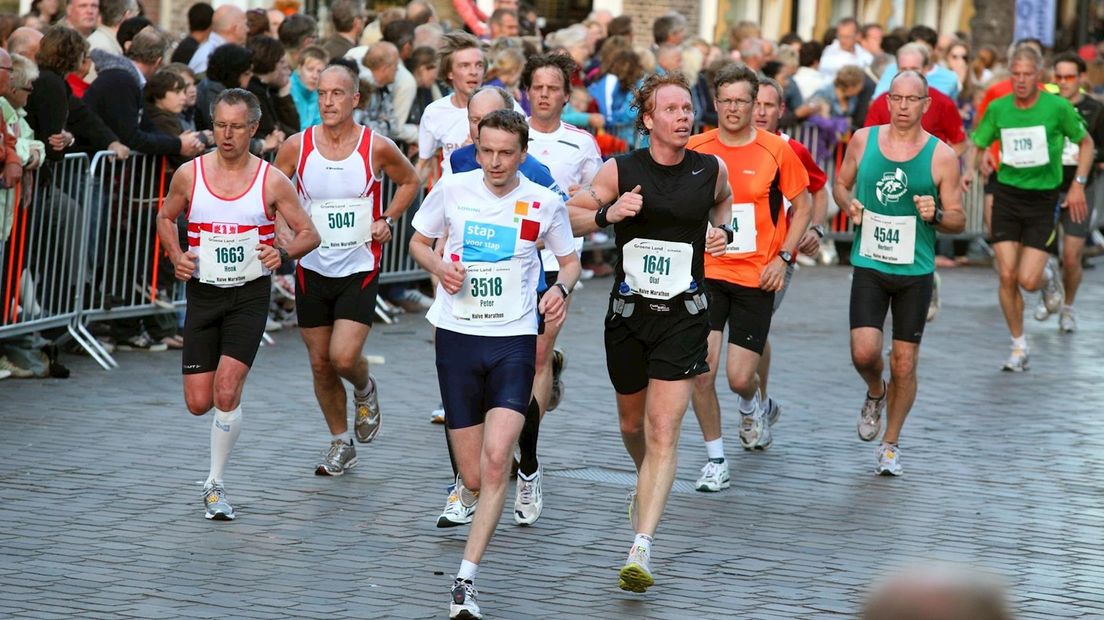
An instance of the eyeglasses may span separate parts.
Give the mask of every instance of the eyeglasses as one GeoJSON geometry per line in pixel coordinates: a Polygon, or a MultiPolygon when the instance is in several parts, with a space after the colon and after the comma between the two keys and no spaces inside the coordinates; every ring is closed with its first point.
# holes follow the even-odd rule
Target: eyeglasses
{"type": "Polygon", "coordinates": [[[733,98],[731,99],[716,99],[717,108],[745,108],[750,106],[754,102],[750,99],[733,98]]]}
{"type": "Polygon", "coordinates": [[[1078,74],[1063,75],[1055,74],[1054,77],[1055,82],[1064,83],[1071,83],[1076,82],[1078,78],[1078,74]]]}
{"type": "Polygon", "coordinates": [[[246,124],[232,124],[220,121],[216,121],[211,124],[215,130],[222,131],[228,128],[235,132],[235,133],[244,131],[250,126],[246,124]]]}
{"type": "Polygon", "coordinates": [[[888,101],[894,105],[898,105],[903,102],[907,102],[908,105],[914,105],[927,99],[927,96],[907,96],[895,94],[888,94],[887,97],[888,101]]]}

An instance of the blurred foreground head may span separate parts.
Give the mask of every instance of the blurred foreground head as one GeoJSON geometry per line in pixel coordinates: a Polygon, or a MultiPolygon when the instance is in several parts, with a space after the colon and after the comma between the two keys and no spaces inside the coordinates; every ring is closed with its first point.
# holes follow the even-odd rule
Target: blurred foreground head
{"type": "Polygon", "coordinates": [[[997,580],[978,571],[969,571],[962,568],[942,566],[928,566],[908,570],[890,578],[875,587],[863,610],[861,620],[1012,620],[1001,584],[997,580]]]}

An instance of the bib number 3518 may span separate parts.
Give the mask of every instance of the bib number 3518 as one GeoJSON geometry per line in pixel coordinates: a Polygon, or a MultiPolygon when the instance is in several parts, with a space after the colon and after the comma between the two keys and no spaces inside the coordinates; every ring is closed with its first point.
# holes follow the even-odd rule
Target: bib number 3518
{"type": "Polygon", "coordinates": [[[501,277],[474,277],[470,279],[470,291],[472,296],[477,298],[500,297],[503,293],[503,285],[501,277]]]}

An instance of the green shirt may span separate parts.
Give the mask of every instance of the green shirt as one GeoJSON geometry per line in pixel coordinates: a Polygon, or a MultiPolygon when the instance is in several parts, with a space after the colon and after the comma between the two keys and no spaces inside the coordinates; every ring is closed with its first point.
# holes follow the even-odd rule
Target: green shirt
{"type": "Polygon", "coordinates": [[[1064,98],[1039,90],[1038,100],[1028,109],[1016,108],[1013,93],[992,102],[972,135],[973,142],[982,149],[999,139],[1001,143],[1001,159],[997,174],[998,181],[1006,185],[1028,190],[1053,190],[1062,183],[1062,153],[1065,137],[1075,143],[1080,142],[1085,134],[1084,124],[1078,111],[1064,98]]]}
{"type": "Polygon", "coordinates": [[[934,272],[934,251],[936,236],[935,228],[921,219],[913,196],[933,196],[939,205],[939,192],[932,175],[933,156],[939,140],[932,135],[916,156],[907,161],[900,162],[887,159],[881,153],[878,144],[878,132],[883,126],[870,127],[865,149],[857,170],[854,197],[864,206],[864,220],[862,225],[856,226],[851,255],[851,265],[876,270],[888,274],[912,276],[926,275],[934,272]]]}

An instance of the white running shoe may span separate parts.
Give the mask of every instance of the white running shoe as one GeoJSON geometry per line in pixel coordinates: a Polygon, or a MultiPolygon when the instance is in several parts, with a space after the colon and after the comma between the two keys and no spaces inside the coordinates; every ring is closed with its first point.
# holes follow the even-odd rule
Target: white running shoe
{"type": "Polygon", "coordinates": [[[719,462],[712,460],[708,460],[706,464],[701,468],[702,475],[698,480],[695,487],[697,491],[706,492],[717,492],[730,487],[730,476],[727,461],[723,460],[719,462]]]}
{"type": "Polygon", "coordinates": [[[746,450],[766,450],[772,443],[771,431],[767,419],[762,410],[757,408],[756,412],[749,414],[740,411],[741,423],[739,437],[742,447],[746,450]]]}
{"type": "Polygon", "coordinates": [[[782,410],[780,404],[772,398],[768,396],[764,404],[761,400],[763,414],[767,420],[769,426],[774,426],[780,417],[782,410]]]}
{"type": "Polygon", "coordinates": [[[542,469],[539,465],[537,471],[527,478],[522,472],[518,471],[516,486],[516,496],[514,508],[514,520],[517,525],[531,525],[537,521],[541,514],[543,506],[542,489],[542,469]]]}
{"type": "Polygon", "coordinates": [[[478,500],[470,506],[464,506],[460,498],[461,494],[462,484],[458,478],[452,486],[444,509],[437,521],[437,528],[447,528],[470,524],[478,504],[478,500]]]}
{"type": "Polygon", "coordinates": [[[899,461],[900,453],[899,447],[895,445],[883,443],[878,450],[878,464],[875,471],[877,475],[885,475],[898,476],[902,475],[903,471],[899,461]]]}
{"type": "Polygon", "coordinates": [[[881,419],[887,400],[887,385],[883,380],[883,394],[879,399],[872,398],[867,394],[862,408],[857,426],[858,435],[862,441],[871,441],[877,438],[881,431],[881,419]]]}
{"type": "Polygon", "coordinates": [[[1022,372],[1029,369],[1028,360],[1029,362],[1028,349],[1013,346],[1009,360],[1003,366],[1001,370],[1011,372],[1022,372]]]}
{"type": "Polygon", "coordinates": [[[1033,313],[1034,320],[1042,322],[1047,320],[1051,314],[1046,305],[1045,300],[1045,294],[1041,293],[1040,294],[1038,301],[1033,313]]]}
{"type": "Polygon", "coordinates": [[[1050,275],[1044,287],[1043,292],[1044,301],[1047,311],[1052,314],[1057,312],[1060,308],[1064,300],[1064,286],[1061,277],[1058,260],[1053,256],[1048,258],[1046,270],[1050,275]]]}
{"type": "Polygon", "coordinates": [[[650,560],[649,554],[644,548],[634,544],[623,567],[619,573],[619,585],[620,589],[633,592],[642,593],[655,583],[649,566],[650,560]]]}
{"type": "Polygon", "coordinates": [[[465,620],[479,620],[483,617],[476,601],[477,592],[472,581],[460,579],[458,576],[454,581],[451,591],[450,619],[465,620]]]}
{"type": "Polygon", "coordinates": [[[1059,316],[1059,328],[1062,333],[1071,333],[1075,332],[1077,328],[1077,324],[1073,308],[1071,307],[1061,309],[1059,316]]]}
{"type": "Polygon", "coordinates": [[[434,409],[431,413],[431,417],[430,422],[436,424],[445,424],[445,411],[442,403],[438,408],[434,409]]]}

